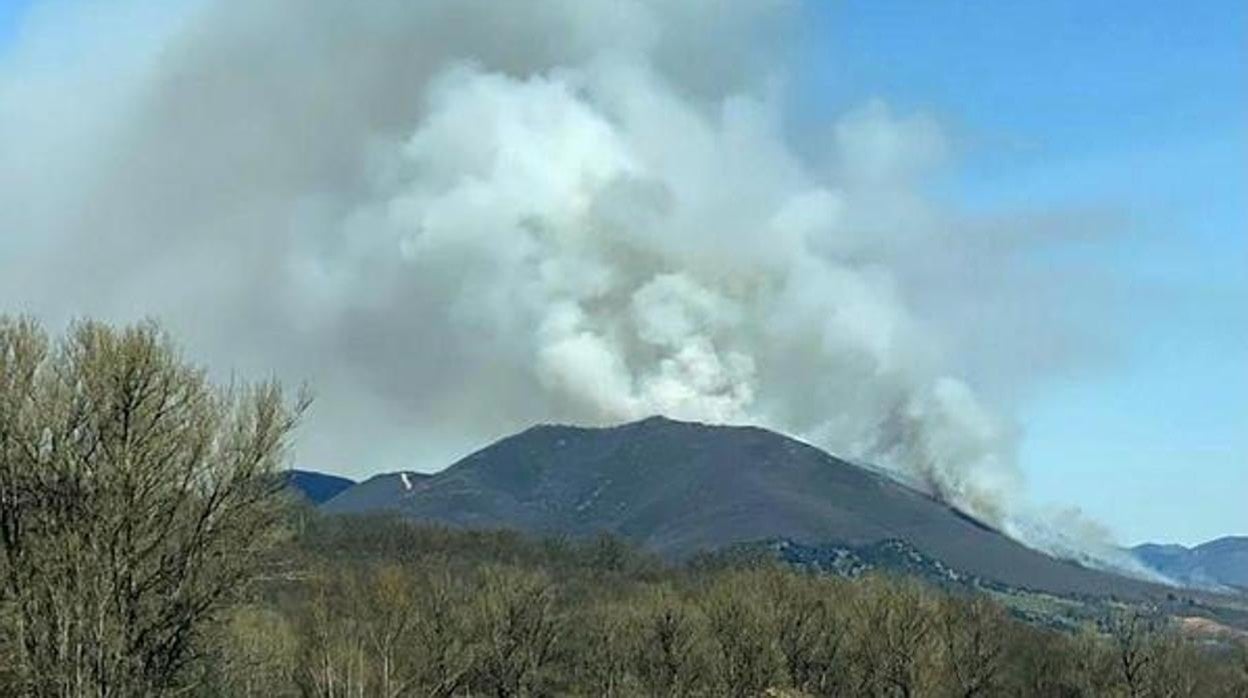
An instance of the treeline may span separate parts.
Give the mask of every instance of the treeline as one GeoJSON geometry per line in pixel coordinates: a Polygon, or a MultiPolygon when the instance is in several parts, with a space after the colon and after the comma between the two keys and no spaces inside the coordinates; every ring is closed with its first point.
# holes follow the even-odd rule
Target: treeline
{"type": "Polygon", "coordinates": [[[776,567],[735,568],[696,564],[674,569],[607,537],[585,542],[530,540],[509,532],[458,532],[376,518],[312,520],[300,535],[299,562],[265,584],[265,594],[232,609],[216,633],[197,682],[202,695],[347,697],[352,696],[1219,696],[1248,696],[1248,653],[1232,644],[1201,644],[1144,610],[1124,608],[1076,634],[1034,627],[1011,618],[1001,605],[982,595],[954,595],[902,579],[877,576],[852,580],[815,576],[776,567]]]}
{"type": "Polygon", "coordinates": [[[1207,644],[1186,638],[1164,620],[1139,609],[1124,608],[1075,634],[1021,624],[987,596],[962,596],[887,577],[845,580],[711,557],[674,567],[607,537],[591,541],[537,540],[506,532],[461,532],[417,526],[392,518],[326,519],[292,501],[279,472],[306,398],[288,400],[276,384],[215,386],[151,323],[120,329],[85,321],[54,341],[35,321],[0,317],[0,696],[98,698],[239,696],[341,698],[420,696],[1248,696],[1248,650],[1232,641],[1207,644]]]}

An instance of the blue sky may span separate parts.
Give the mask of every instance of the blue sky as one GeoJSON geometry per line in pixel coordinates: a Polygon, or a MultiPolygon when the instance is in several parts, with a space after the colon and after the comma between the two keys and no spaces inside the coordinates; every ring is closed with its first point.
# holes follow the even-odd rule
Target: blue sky
{"type": "MultiPolygon", "coordinates": [[[[1103,325],[1117,349],[1110,361],[1041,383],[1021,400],[1018,416],[1024,430],[1022,458],[1032,497],[1043,503],[1078,506],[1127,542],[1158,538],[1193,543],[1225,534],[1248,534],[1248,2],[933,2],[861,0],[813,3],[809,19],[814,42],[802,53],[813,111],[833,114],[877,96],[900,110],[933,113],[959,144],[955,167],[939,191],[964,210],[988,213],[1025,209],[1109,211],[1125,223],[1112,234],[1066,252],[1125,293],[1103,325]]],[[[0,0],[0,53],[11,42],[27,0],[0,0]]]]}
{"type": "Polygon", "coordinates": [[[989,211],[1031,206],[1107,208],[1126,220],[1125,230],[1083,250],[1084,263],[1120,283],[1133,296],[1108,328],[1122,349],[1113,362],[1062,380],[1047,381],[1022,405],[1023,462],[1032,495],[1040,501],[1078,505],[1129,542],[1161,536],[1188,543],[1230,533],[1248,534],[1248,2],[977,2],[861,2],[827,3],[815,14],[828,39],[812,50],[813,77],[833,106],[876,96],[899,106],[933,112],[966,142],[950,193],[965,209],[989,211]]]}
{"type": "Polygon", "coordinates": [[[6,44],[10,42],[12,37],[16,30],[16,26],[24,7],[25,0],[5,0],[5,2],[0,4],[0,41],[6,44]]]}

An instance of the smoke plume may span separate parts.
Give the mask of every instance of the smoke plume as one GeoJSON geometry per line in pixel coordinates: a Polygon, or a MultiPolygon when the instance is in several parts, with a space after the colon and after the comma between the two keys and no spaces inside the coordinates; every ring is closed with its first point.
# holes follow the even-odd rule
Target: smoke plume
{"type": "Polygon", "coordinates": [[[818,129],[795,125],[803,7],[788,3],[577,0],[338,3],[291,0],[239,3],[220,0],[157,10],[144,3],[115,4],[109,19],[88,4],[50,6],[29,19],[21,43],[0,73],[0,288],[7,311],[32,311],[54,323],[85,314],[114,319],[161,317],[214,370],[311,382],[320,398],[301,441],[300,463],[354,475],[402,467],[434,468],[489,439],[538,421],[612,423],[653,414],[713,422],[758,423],[806,438],[839,454],[878,463],[989,522],[1026,534],[1013,520],[1022,503],[1009,398],[1068,351],[1072,330],[1052,321],[1063,298],[1016,258],[1041,225],[1032,219],[976,221],[927,195],[927,183],[946,166],[957,147],[934,119],[874,101],[835,109],[818,129]],[[977,376],[996,396],[986,400],[972,387],[977,376]]]}

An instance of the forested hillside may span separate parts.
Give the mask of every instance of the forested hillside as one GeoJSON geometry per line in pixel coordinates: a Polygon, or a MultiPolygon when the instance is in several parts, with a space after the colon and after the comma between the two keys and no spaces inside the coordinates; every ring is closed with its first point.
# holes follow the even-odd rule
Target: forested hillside
{"type": "Polygon", "coordinates": [[[245,603],[232,608],[206,642],[195,681],[203,695],[326,696],[453,696],[458,695],[697,696],[885,696],[912,695],[961,696],[1243,695],[1248,689],[1248,652],[1233,640],[1190,636],[1147,608],[1122,606],[1070,633],[1023,623],[985,595],[946,593],[909,578],[867,575],[853,579],[805,574],[777,564],[703,557],[673,568],[610,537],[581,541],[528,538],[508,531],[468,532],[413,525],[396,517],[328,518],[305,512],[299,533],[245,603]]]}

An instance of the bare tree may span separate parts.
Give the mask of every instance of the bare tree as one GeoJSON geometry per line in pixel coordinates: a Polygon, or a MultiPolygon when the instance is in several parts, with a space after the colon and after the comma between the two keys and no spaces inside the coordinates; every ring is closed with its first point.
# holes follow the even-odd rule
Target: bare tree
{"type": "Polygon", "coordinates": [[[703,620],[692,606],[668,589],[660,587],[652,590],[648,597],[637,604],[639,609],[635,619],[636,652],[633,663],[633,671],[648,695],[678,698],[695,694],[708,678],[707,662],[702,624],[703,620]]]}
{"type": "Polygon", "coordinates": [[[857,643],[854,654],[857,673],[857,695],[867,695],[909,697],[922,694],[926,676],[925,672],[934,621],[927,595],[917,582],[871,578],[863,581],[854,609],[857,623],[855,630],[857,643]]]}
{"type": "Polygon", "coordinates": [[[358,605],[358,584],[353,573],[318,578],[310,590],[311,597],[303,610],[300,632],[301,654],[297,679],[302,694],[311,698],[351,698],[365,696],[372,674],[364,625],[360,617],[358,605]]]}
{"type": "Polygon", "coordinates": [[[769,593],[776,625],[776,641],[783,658],[789,680],[794,688],[813,696],[832,696],[842,693],[846,663],[844,658],[847,632],[846,621],[838,606],[848,604],[848,585],[840,580],[799,575],[790,571],[772,570],[767,572],[769,579],[769,593]]]}
{"type": "Polygon", "coordinates": [[[1073,674],[1070,648],[1073,643],[1071,638],[1055,630],[1026,627],[1012,622],[1008,632],[1010,675],[1013,680],[1009,688],[1021,698],[1038,698],[1050,696],[1081,696],[1073,674]]]}
{"type": "Polygon", "coordinates": [[[372,570],[362,589],[358,601],[363,608],[364,634],[377,668],[376,695],[380,698],[397,698],[415,681],[414,671],[405,665],[412,663],[412,652],[408,651],[413,628],[418,622],[418,607],[411,579],[401,567],[387,563],[372,570]]]}
{"type": "Polygon", "coordinates": [[[11,609],[22,690],[39,695],[98,696],[159,695],[171,689],[195,651],[197,634],[255,574],[259,558],[274,543],[280,530],[281,482],[277,476],[291,431],[308,400],[288,404],[276,383],[220,389],[209,383],[203,371],[185,362],[165,335],[152,323],[119,329],[92,322],[79,323],[55,346],[34,321],[1,318],[0,327],[0,599],[11,609]]]}
{"type": "Polygon", "coordinates": [[[778,684],[783,671],[783,659],[775,641],[776,634],[775,619],[767,602],[759,572],[739,572],[727,575],[705,593],[701,603],[715,651],[716,672],[723,682],[723,695],[738,698],[757,696],[778,684]]]}
{"type": "Polygon", "coordinates": [[[1233,695],[1242,698],[1248,695],[1248,639],[1232,640],[1231,659],[1221,679],[1225,684],[1225,695],[1233,695]]]}
{"type": "Polygon", "coordinates": [[[637,694],[637,689],[632,685],[630,670],[632,658],[637,649],[632,635],[627,607],[623,604],[598,602],[578,615],[570,630],[573,634],[570,640],[574,647],[573,658],[577,682],[587,691],[603,698],[613,698],[637,694]]]}
{"type": "Polygon", "coordinates": [[[1236,659],[1238,678],[1242,686],[1244,695],[1248,695],[1248,640],[1241,640],[1235,643],[1234,652],[1236,659]]]}
{"type": "Polygon", "coordinates": [[[1211,693],[1211,684],[1220,677],[1210,676],[1203,665],[1200,649],[1174,628],[1166,628],[1152,641],[1152,653],[1154,657],[1154,665],[1149,677],[1149,695],[1165,698],[1190,698],[1211,693]]]}
{"type": "Polygon", "coordinates": [[[479,648],[471,642],[470,624],[471,618],[465,611],[471,590],[464,590],[444,564],[431,565],[427,563],[428,572],[420,578],[418,595],[420,614],[413,633],[421,665],[415,681],[411,686],[411,694],[431,698],[448,698],[458,692],[469,680],[479,648]]]}
{"type": "Polygon", "coordinates": [[[1154,615],[1134,608],[1113,613],[1107,620],[1106,626],[1113,648],[1118,681],[1128,697],[1138,698],[1149,694],[1150,675],[1156,668],[1156,654],[1158,633],[1161,627],[1161,620],[1154,615]]]}
{"type": "Polygon", "coordinates": [[[954,692],[963,698],[968,698],[995,693],[998,683],[1005,646],[1006,617],[1002,608],[985,597],[977,596],[967,600],[951,597],[944,600],[939,611],[938,633],[947,673],[952,680],[954,692]]]}
{"type": "Polygon", "coordinates": [[[545,672],[552,661],[561,629],[553,604],[554,587],[545,575],[506,567],[492,567],[485,570],[477,602],[477,635],[479,639],[479,655],[476,665],[477,680],[484,689],[498,698],[508,698],[533,695],[540,692],[545,672]]]}
{"type": "Polygon", "coordinates": [[[286,618],[280,613],[260,605],[241,605],[233,609],[214,637],[214,653],[198,664],[198,675],[191,679],[200,686],[195,695],[228,695],[243,698],[277,698],[294,695],[294,678],[297,654],[296,637],[286,618]]]}
{"type": "Polygon", "coordinates": [[[424,561],[420,567],[355,560],[345,566],[320,571],[312,582],[309,596],[291,610],[299,620],[298,637],[301,658],[297,681],[304,695],[328,698],[357,696],[443,698],[458,694],[466,687],[478,660],[485,661],[487,624],[478,617],[476,606],[483,601],[476,586],[452,576],[449,569],[437,559],[424,561]]]}

